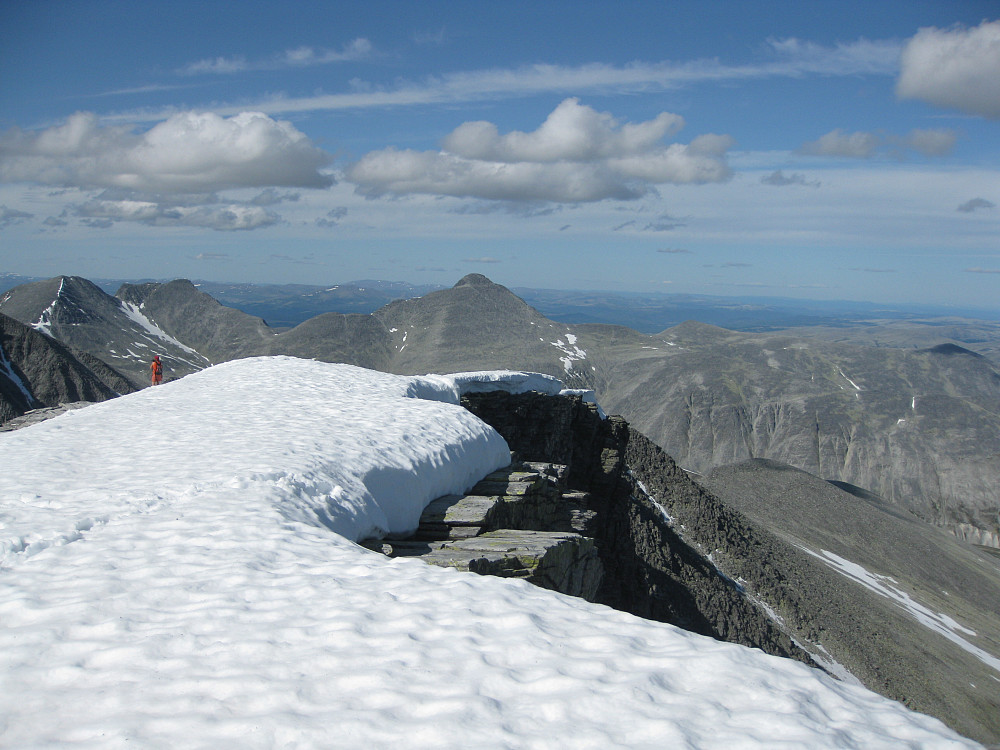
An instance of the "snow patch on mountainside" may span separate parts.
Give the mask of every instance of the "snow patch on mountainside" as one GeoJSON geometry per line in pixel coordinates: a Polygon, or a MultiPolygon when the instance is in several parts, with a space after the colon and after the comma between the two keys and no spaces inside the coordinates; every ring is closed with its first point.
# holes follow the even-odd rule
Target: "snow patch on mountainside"
{"type": "Polygon", "coordinates": [[[947,615],[932,610],[913,599],[909,594],[897,588],[895,580],[890,577],[871,573],[863,567],[826,550],[816,553],[802,546],[804,551],[821,560],[836,571],[878,594],[893,601],[924,626],[940,634],[974,656],[985,664],[1000,672],[1000,660],[983,650],[968,642],[962,635],[976,636],[975,632],[963,626],[947,615]]]}
{"type": "Polygon", "coordinates": [[[181,342],[174,337],[166,333],[149,319],[138,306],[129,302],[121,302],[123,312],[133,321],[138,324],[149,333],[158,338],[199,358],[204,359],[197,351],[181,342]]]}
{"type": "Polygon", "coordinates": [[[4,375],[21,393],[24,397],[29,405],[37,403],[30,391],[18,374],[14,371],[12,363],[2,346],[0,346],[0,374],[4,375]]]}
{"type": "Polygon", "coordinates": [[[576,345],[577,337],[573,334],[566,332],[564,342],[562,338],[550,343],[562,352],[564,356],[559,358],[563,365],[565,372],[571,373],[573,369],[573,362],[585,360],[587,356],[586,352],[576,345]]]}
{"type": "Polygon", "coordinates": [[[31,324],[33,328],[52,337],[51,324],[52,326],[52,316],[63,292],[65,284],[65,278],[62,278],[55,297],[46,309],[42,311],[37,321],[31,324]]]}

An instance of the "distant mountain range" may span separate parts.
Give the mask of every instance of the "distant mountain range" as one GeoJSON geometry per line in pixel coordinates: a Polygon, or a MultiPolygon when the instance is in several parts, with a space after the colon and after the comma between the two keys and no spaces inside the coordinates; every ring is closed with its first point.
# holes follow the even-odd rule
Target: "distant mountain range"
{"type": "MultiPolygon", "coordinates": [[[[96,357],[140,387],[147,382],[149,360],[154,352],[163,357],[168,381],[213,363],[249,356],[283,354],[358,365],[403,374],[490,369],[524,369],[556,375],[570,386],[593,389],[606,410],[622,414],[690,471],[705,473],[718,466],[755,458],[778,460],[827,479],[863,487],[939,526],[971,525],[999,544],[997,488],[1000,484],[1000,372],[990,360],[948,337],[931,337],[927,332],[960,333],[958,324],[920,329],[917,339],[931,345],[919,348],[859,345],[841,330],[841,342],[825,341],[829,328],[809,338],[787,332],[746,333],[690,321],[650,336],[625,327],[593,324],[569,325],[550,320],[509,290],[473,273],[451,288],[389,303],[371,314],[323,313],[292,328],[272,328],[263,320],[222,304],[187,281],[122,285],[114,298],[84,278],[62,277],[20,285],[0,296],[0,312],[96,357]]],[[[983,321],[973,334],[981,339],[990,324],[983,321]]],[[[871,336],[866,325],[857,336],[871,336]]]]}
{"type": "MultiPolygon", "coordinates": [[[[823,336],[851,336],[859,329],[880,330],[888,325],[893,327],[894,346],[919,346],[928,336],[941,335],[921,328],[952,324],[952,336],[968,337],[967,343],[998,343],[997,324],[1000,319],[1000,310],[965,309],[924,305],[891,305],[852,301],[817,301],[786,298],[571,290],[517,287],[510,290],[552,321],[574,324],[596,323],[626,326],[645,333],[656,333],[692,319],[732,330],[758,332],[788,329],[823,329],[823,336]]],[[[369,279],[329,285],[227,283],[195,280],[193,285],[224,304],[265,320],[271,328],[290,328],[326,312],[370,314],[393,301],[420,297],[446,287],[369,279]]],[[[0,295],[16,286],[46,279],[0,272],[0,295]]],[[[140,284],[156,280],[91,279],[94,284],[112,296],[124,284],[140,284]]],[[[997,351],[1000,362],[1000,346],[992,346],[997,351]]]]}

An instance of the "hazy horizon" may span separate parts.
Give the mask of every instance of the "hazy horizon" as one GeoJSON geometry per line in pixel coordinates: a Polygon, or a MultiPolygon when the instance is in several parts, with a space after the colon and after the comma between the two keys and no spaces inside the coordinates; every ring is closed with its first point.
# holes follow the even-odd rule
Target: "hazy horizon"
{"type": "MultiPolygon", "coordinates": [[[[957,304],[937,304],[914,301],[888,302],[876,300],[814,299],[777,295],[765,295],[626,290],[559,288],[537,285],[514,285],[507,287],[516,295],[524,292],[549,293],[556,295],[607,295],[621,299],[634,298],[641,299],[660,298],[664,300],[711,301],[720,306],[732,304],[786,307],[790,309],[817,310],[824,308],[827,314],[834,315],[838,312],[859,315],[868,307],[873,315],[879,311],[900,315],[955,315],[983,321],[1000,321],[1000,305],[993,307],[957,304]]],[[[432,284],[421,284],[399,279],[353,279],[329,282],[321,284],[301,282],[256,282],[227,279],[213,279],[178,277],[95,277],[87,278],[109,294],[114,294],[121,283],[166,283],[177,280],[188,280],[196,286],[212,285],[268,287],[300,286],[310,290],[327,289],[364,284],[378,284],[388,286],[405,286],[418,289],[427,288],[433,291],[449,289],[459,282],[459,277],[450,283],[432,284]]],[[[0,270],[0,294],[18,285],[72,274],[57,274],[52,277],[23,275],[0,270]]],[[[219,300],[231,306],[232,301],[219,300]]]]}

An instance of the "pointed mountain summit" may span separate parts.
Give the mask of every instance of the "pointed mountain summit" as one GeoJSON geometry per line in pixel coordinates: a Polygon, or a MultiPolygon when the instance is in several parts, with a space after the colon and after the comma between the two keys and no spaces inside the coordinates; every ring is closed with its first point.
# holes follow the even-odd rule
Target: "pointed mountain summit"
{"type": "Polygon", "coordinates": [[[526,369],[558,376],[570,383],[584,385],[589,382],[590,368],[585,366],[586,351],[578,346],[572,327],[549,320],[505,287],[478,273],[464,276],[453,288],[431,293],[423,297],[393,302],[372,314],[391,334],[395,352],[393,370],[398,373],[449,372],[489,369],[526,369]]]}
{"type": "Polygon", "coordinates": [[[91,325],[98,321],[112,319],[120,307],[117,302],[89,280],[76,276],[59,276],[45,280],[17,286],[6,293],[0,300],[0,311],[42,332],[65,341],[71,333],[71,328],[91,325]]]}
{"type": "Polygon", "coordinates": [[[465,276],[456,283],[453,288],[465,286],[498,286],[483,274],[473,273],[465,276]]]}

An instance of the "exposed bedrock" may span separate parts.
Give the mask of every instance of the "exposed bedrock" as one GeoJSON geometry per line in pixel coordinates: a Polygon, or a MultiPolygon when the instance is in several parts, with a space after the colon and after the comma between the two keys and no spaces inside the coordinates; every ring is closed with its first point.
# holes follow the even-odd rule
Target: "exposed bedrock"
{"type": "Polygon", "coordinates": [[[590,528],[605,572],[594,600],[643,617],[674,624],[687,630],[806,661],[809,657],[728,579],[672,530],[660,509],[646,495],[626,465],[625,454],[630,432],[627,422],[617,416],[602,421],[595,407],[576,397],[553,397],[535,393],[514,395],[498,392],[463,396],[464,405],[498,430],[519,457],[528,461],[547,461],[567,465],[566,484],[571,489],[588,493],[587,508],[595,514],[590,528]]]}

